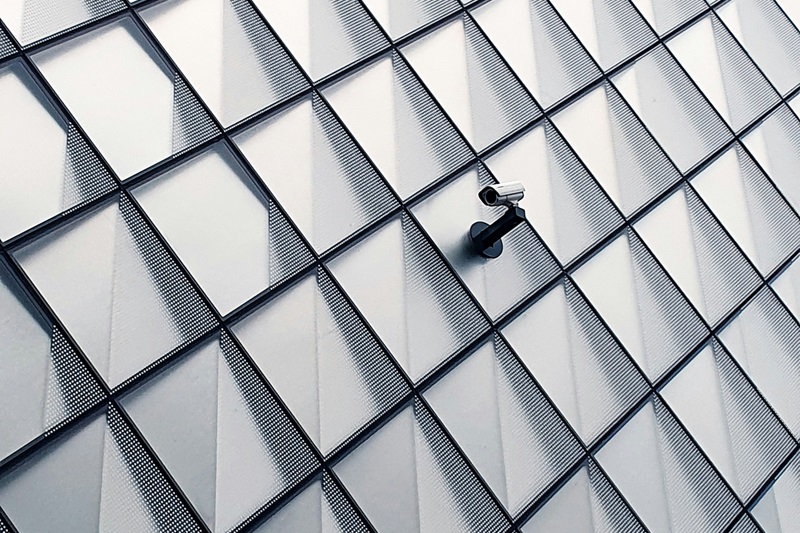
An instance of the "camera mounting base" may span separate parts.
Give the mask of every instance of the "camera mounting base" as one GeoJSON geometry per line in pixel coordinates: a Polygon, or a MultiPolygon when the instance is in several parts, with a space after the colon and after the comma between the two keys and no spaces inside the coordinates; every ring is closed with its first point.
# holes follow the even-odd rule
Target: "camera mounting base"
{"type": "Polygon", "coordinates": [[[499,257],[503,250],[502,238],[525,220],[525,211],[517,205],[513,205],[508,207],[504,214],[498,219],[491,224],[480,221],[473,223],[470,229],[469,234],[473,249],[482,256],[492,259],[499,257]]]}
{"type": "MultiPolygon", "coordinates": [[[[503,250],[503,245],[502,240],[497,240],[486,248],[481,250],[477,250],[479,254],[487,258],[492,259],[499,257],[503,250]]],[[[477,246],[480,241],[478,238],[481,233],[490,226],[485,222],[479,221],[472,224],[469,231],[469,235],[472,243],[477,246]]]]}

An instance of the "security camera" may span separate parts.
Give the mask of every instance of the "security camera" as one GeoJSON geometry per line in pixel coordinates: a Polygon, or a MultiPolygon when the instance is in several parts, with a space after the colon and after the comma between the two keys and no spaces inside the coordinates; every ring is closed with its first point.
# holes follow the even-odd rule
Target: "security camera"
{"type": "Polygon", "coordinates": [[[468,234],[474,251],[486,258],[492,259],[501,255],[503,248],[502,238],[526,219],[524,209],[517,205],[524,196],[525,187],[519,182],[508,182],[486,186],[477,194],[482,202],[488,206],[503,206],[507,208],[504,214],[491,224],[481,221],[473,223],[468,234]]]}
{"type": "Polygon", "coordinates": [[[489,185],[483,188],[479,193],[480,200],[487,206],[500,206],[498,205],[512,206],[516,205],[524,196],[525,188],[521,182],[515,181],[489,185]]]}

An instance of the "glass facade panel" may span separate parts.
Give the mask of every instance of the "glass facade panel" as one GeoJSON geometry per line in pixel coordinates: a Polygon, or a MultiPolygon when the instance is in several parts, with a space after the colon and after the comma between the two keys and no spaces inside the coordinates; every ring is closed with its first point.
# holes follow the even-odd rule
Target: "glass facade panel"
{"type": "Polygon", "coordinates": [[[85,354],[110,386],[115,387],[182,345],[195,339],[214,325],[215,318],[155,236],[126,194],[122,193],[118,200],[107,203],[70,224],[20,249],[15,256],[28,276],[72,334],[85,354]]]}
{"type": "Polygon", "coordinates": [[[755,505],[752,511],[752,515],[762,530],[770,533],[775,532],[781,532],[787,530],[781,524],[794,524],[798,516],[798,502],[800,502],[800,474],[799,469],[800,461],[796,454],[789,464],[788,464],[772,486],[755,505]]]}
{"type": "Polygon", "coordinates": [[[524,510],[534,497],[546,488],[583,454],[578,443],[502,340],[497,339],[484,345],[425,393],[425,397],[493,491],[513,516],[524,510]]]}
{"type": "Polygon", "coordinates": [[[397,202],[386,185],[320,97],[315,96],[308,98],[235,137],[237,144],[257,171],[259,176],[289,212],[291,217],[318,251],[324,251],[397,206],[397,202]]]}
{"type": "Polygon", "coordinates": [[[618,531],[641,532],[647,531],[612,486],[595,462],[589,461],[588,465],[583,467],[559,489],[557,493],[542,506],[520,530],[524,533],[531,533],[541,531],[618,531]]]}
{"type": "Polygon", "coordinates": [[[247,519],[263,506],[299,481],[315,467],[315,458],[307,445],[281,412],[277,402],[246,361],[227,333],[223,331],[200,345],[175,365],[122,398],[122,404],[208,526],[215,531],[229,531],[247,519]],[[208,431],[209,423],[216,431],[208,431]]]}
{"type": "Polygon", "coordinates": [[[414,382],[420,380],[488,329],[489,323],[477,306],[447,267],[410,215],[403,215],[400,219],[395,219],[330,263],[331,271],[414,382]]]}
{"type": "Polygon", "coordinates": [[[434,531],[463,530],[493,532],[505,531],[509,524],[484,487],[468,469],[465,461],[454,448],[423,402],[418,400],[408,406],[334,468],[370,521],[382,531],[434,531]]]}
{"type": "Polygon", "coordinates": [[[646,382],[594,313],[571,282],[565,281],[546,294],[530,308],[503,329],[503,334],[517,351],[522,361],[538,379],[557,406],[586,444],[590,444],[618,417],[644,396],[647,390],[646,382]]]}
{"type": "Polygon", "coordinates": [[[324,473],[321,479],[316,480],[307,488],[283,507],[279,509],[265,522],[256,527],[253,531],[257,533],[278,533],[286,531],[343,531],[355,533],[365,533],[371,530],[366,522],[358,513],[331,476],[324,473]]]}
{"type": "Polygon", "coordinates": [[[701,0],[631,0],[639,11],[646,19],[650,25],[659,35],[663,35],[688,20],[704,11],[707,7],[706,3],[701,0]]]}
{"type": "Polygon", "coordinates": [[[374,163],[401,197],[406,198],[469,162],[472,156],[465,139],[458,132],[453,124],[441,110],[399,53],[393,52],[390,56],[380,59],[374,65],[369,65],[327,89],[324,95],[374,163]]]}
{"type": "Polygon", "coordinates": [[[497,0],[477,7],[472,11],[472,15],[540,104],[546,108],[598,78],[599,69],[550,4],[545,1],[511,0],[497,0]]]}
{"type": "Polygon", "coordinates": [[[459,10],[460,5],[458,0],[364,0],[364,3],[392,40],[396,40],[420,28],[437,21],[442,18],[459,10]]]}
{"type": "Polygon", "coordinates": [[[685,172],[723,145],[732,136],[717,112],[704,97],[667,48],[658,46],[615,77],[613,83],[681,171],[685,172]]]}
{"type": "Polygon", "coordinates": [[[585,47],[592,55],[603,70],[611,69],[655,42],[657,38],[633,3],[625,0],[554,0],[551,2],[585,47]]]}
{"type": "Polygon", "coordinates": [[[730,357],[718,343],[714,342],[706,347],[663,389],[663,396],[740,498],[747,500],[788,454],[792,444],[792,438],[730,357]]]}
{"type": "Polygon", "coordinates": [[[736,317],[720,332],[720,339],[728,350],[747,373],[778,414],[795,435],[800,434],[800,417],[795,406],[798,397],[793,391],[799,370],[794,362],[800,349],[800,329],[795,318],[789,313],[773,292],[766,288],[760,291],[736,317]]]}
{"type": "Polygon", "coordinates": [[[797,53],[800,48],[800,37],[795,26],[778,4],[763,0],[734,0],[719,7],[717,11],[720,17],[727,25],[745,49],[779,91],[784,94],[795,88],[800,81],[800,58],[797,53]]]}
{"type": "Polygon", "coordinates": [[[680,288],[709,324],[715,325],[722,319],[751,292],[757,288],[759,281],[758,275],[691,186],[685,185],[644,217],[635,226],[636,230],[680,288]]]}
{"type": "Polygon", "coordinates": [[[84,202],[90,201],[113,189],[115,185],[111,177],[76,128],[61,116],[21,62],[17,60],[0,70],[0,115],[4,120],[4,127],[0,132],[0,167],[4,175],[0,205],[0,239],[6,240],[84,202]]]}
{"type": "Polygon", "coordinates": [[[577,284],[623,344],[628,352],[651,381],[655,381],[706,337],[708,331],[697,312],[686,299],[635,232],[629,230],[619,236],[575,272],[574,277],[577,284]]]}
{"type": "Polygon", "coordinates": [[[715,108],[733,129],[738,131],[779,101],[778,94],[750,60],[720,19],[713,15],[709,15],[675,37],[668,42],[668,47],[715,108]],[[716,63],[719,65],[714,70],[708,67],[716,63]],[[703,54],[711,54],[706,58],[703,54]]]}
{"type": "Polygon", "coordinates": [[[133,195],[161,233],[221,313],[225,315],[262,290],[283,280],[311,261],[311,256],[269,199],[262,195],[227,148],[223,145],[216,145],[211,149],[132,191],[133,195]],[[181,205],[179,211],[171,208],[176,203],[181,205]]]}
{"type": "Polygon", "coordinates": [[[287,4],[281,0],[253,0],[253,4],[267,19],[293,55],[313,80],[318,80],[387,46],[387,39],[360,0],[300,0],[287,4]]]}
{"type": "Polygon", "coordinates": [[[94,0],[90,2],[79,0],[65,0],[56,2],[49,0],[7,0],[0,7],[0,16],[8,28],[14,35],[19,43],[26,46],[40,42],[52,36],[93,20],[121,11],[125,7],[124,0],[94,0]]]}
{"type": "Polygon", "coordinates": [[[13,525],[25,531],[176,531],[199,532],[203,530],[167,478],[147,454],[127,421],[112,404],[101,412],[75,425],[32,455],[21,467],[0,477],[0,495],[4,509],[13,525]]]}
{"type": "Polygon", "coordinates": [[[735,517],[739,506],[733,495],[659,397],[653,397],[597,454],[598,461],[640,517],[648,529],[658,531],[711,531],[721,529],[735,517]]]}
{"type": "Polygon", "coordinates": [[[0,460],[7,457],[29,442],[75,418],[103,399],[104,391],[91,372],[80,359],[74,348],[57,325],[51,323],[14,279],[7,266],[0,261],[0,308],[3,318],[0,322],[0,333],[4,342],[0,357],[0,401],[4,407],[0,411],[0,431],[3,435],[0,445],[0,460]]]}
{"type": "Polygon", "coordinates": [[[466,15],[404,47],[401,51],[416,72],[471,144],[475,150],[482,150],[539,116],[541,112],[533,99],[494,48],[472,17],[466,15]]]}
{"type": "Polygon", "coordinates": [[[214,133],[214,126],[199,103],[189,95],[183,79],[169,69],[156,50],[132,19],[126,17],[32,55],[34,63],[87,132],[120,178],[125,179],[206,139],[214,133]]]}
{"type": "Polygon", "coordinates": [[[680,174],[615,88],[610,83],[604,83],[554,117],[553,123],[611,199],[625,215],[629,216],[680,179],[680,174]]]}
{"type": "Polygon", "coordinates": [[[328,453],[351,437],[355,432],[394,405],[408,392],[409,388],[387,354],[372,336],[325,272],[320,271],[305,278],[234,327],[234,331],[278,392],[323,453],[328,453]]]}
{"type": "Polygon", "coordinates": [[[250,2],[238,0],[185,0],[157,4],[141,11],[143,19],[191,82],[222,124],[227,127],[240,121],[305,89],[308,85],[297,66],[293,64],[285,51],[281,49],[275,37],[250,2]]]}

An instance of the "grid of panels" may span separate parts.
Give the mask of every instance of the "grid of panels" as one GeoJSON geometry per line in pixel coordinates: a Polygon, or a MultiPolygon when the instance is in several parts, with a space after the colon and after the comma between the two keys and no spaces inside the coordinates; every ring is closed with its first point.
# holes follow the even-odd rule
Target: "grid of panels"
{"type": "Polygon", "coordinates": [[[301,0],[165,0],[11,1],[0,6],[0,310],[0,531],[286,531],[790,530],[800,506],[798,384],[800,377],[799,189],[793,171],[799,162],[800,8],[789,0],[474,0],[301,0]],[[523,180],[530,222],[506,236],[506,254],[490,262],[464,253],[464,235],[471,221],[500,216],[476,202],[478,188],[494,181],[523,180]]]}

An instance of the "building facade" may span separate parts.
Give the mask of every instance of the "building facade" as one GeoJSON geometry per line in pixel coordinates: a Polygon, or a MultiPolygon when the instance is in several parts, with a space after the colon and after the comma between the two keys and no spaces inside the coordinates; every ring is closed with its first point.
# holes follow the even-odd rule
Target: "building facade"
{"type": "Polygon", "coordinates": [[[3,0],[0,4],[0,532],[272,532],[797,531],[800,521],[800,159],[800,2],[791,0],[213,0],[3,0]],[[522,181],[527,220],[503,238],[504,253],[493,260],[477,255],[468,239],[471,224],[498,220],[504,208],[483,206],[476,193],[488,184],[522,181]]]}

